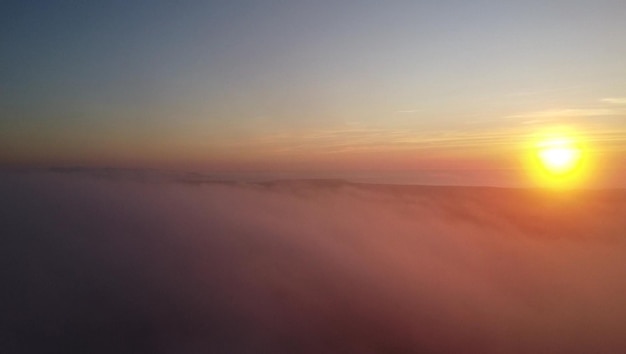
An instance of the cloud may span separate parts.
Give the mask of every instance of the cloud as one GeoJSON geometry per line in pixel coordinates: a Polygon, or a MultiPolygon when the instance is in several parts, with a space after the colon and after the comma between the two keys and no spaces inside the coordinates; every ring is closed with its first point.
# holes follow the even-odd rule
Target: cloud
{"type": "Polygon", "coordinates": [[[618,105],[626,105],[626,98],[622,97],[623,98],[605,98],[601,99],[601,102],[618,105]]]}
{"type": "Polygon", "coordinates": [[[415,110],[397,110],[396,113],[403,114],[417,113],[421,111],[419,110],[413,109],[415,110]]]}
{"type": "Polygon", "coordinates": [[[623,347],[623,329],[626,324],[626,287],[622,281],[626,275],[626,246],[621,233],[626,227],[621,212],[626,205],[624,192],[587,192],[570,197],[516,189],[362,185],[336,181],[301,181],[265,183],[179,183],[166,178],[140,184],[125,173],[119,180],[110,172],[105,179],[70,172],[59,174],[0,175],[2,237],[0,243],[4,261],[2,302],[3,323],[2,344],[6,352],[68,352],[77,347],[91,352],[352,353],[375,352],[619,352],[623,347]]]}
{"type": "Polygon", "coordinates": [[[583,118],[588,117],[611,116],[619,114],[617,111],[610,109],[592,109],[562,109],[538,111],[507,116],[506,118],[513,119],[525,119],[539,121],[537,120],[548,121],[563,118],[583,118]]]}
{"type": "Polygon", "coordinates": [[[309,154],[337,154],[353,152],[385,152],[456,149],[460,147],[481,148],[486,146],[509,145],[518,141],[522,138],[519,131],[507,130],[502,129],[487,131],[428,130],[424,131],[413,128],[395,129],[361,126],[346,126],[333,129],[324,129],[267,135],[243,141],[231,141],[228,149],[235,149],[251,151],[268,151],[272,153],[283,155],[308,153],[309,154]]]}

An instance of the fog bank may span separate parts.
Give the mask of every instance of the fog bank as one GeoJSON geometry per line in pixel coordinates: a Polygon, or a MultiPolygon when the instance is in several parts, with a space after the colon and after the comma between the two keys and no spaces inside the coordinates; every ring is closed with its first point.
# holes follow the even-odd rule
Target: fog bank
{"type": "Polygon", "coordinates": [[[626,326],[626,194],[623,190],[563,192],[496,188],[393,186],[348,183],[341,181],[286,181],[245,183],[192,180],[118,178],[113,173],[101,179],[84,173],[3,173],[0,177],[0,215],[3,289],[0,308],[3,314],[0,347],[1,353],[71,352],[134,353],[275,353],[542,352],[616,352],[626,349],[623,331],[626,326]]]}

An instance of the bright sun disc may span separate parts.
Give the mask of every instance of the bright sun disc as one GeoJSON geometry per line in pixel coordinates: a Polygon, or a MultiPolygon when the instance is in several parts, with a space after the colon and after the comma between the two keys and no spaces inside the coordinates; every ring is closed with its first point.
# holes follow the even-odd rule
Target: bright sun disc
{"type": "Polygon", "coordinates": [[[561,129],[561,132],[549,132],[533,138],[530,146],[532,153],[528,155],[529,168],[537,185],[545,187],[560,189],[568,189],[581,187],[588,178],[590,168],[583,137],[571,130],[561,129]]]}
{"type": "Polygon", "coordinates": [[[551,140],[540,143],[538,150],[538,156],[543,167],[548,172],[558,175],[570,173],[574,171],[579,164],[581,157],[581,150],[571,142],[563,139],[551,140]]]}

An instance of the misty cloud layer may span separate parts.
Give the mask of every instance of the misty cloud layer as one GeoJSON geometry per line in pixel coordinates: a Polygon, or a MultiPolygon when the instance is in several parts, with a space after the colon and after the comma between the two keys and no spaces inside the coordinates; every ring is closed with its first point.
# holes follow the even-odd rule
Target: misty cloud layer
{"type": "Polygon", "coordinates": [[[68,352],[105,353],[372,353],[453,352],[617,352],[626,348],[623,330],[626,326],[626,195],[623,191],[559,192],[488,188],[398,186],[355,184],[339,181],[290,181],[259,183],[224,183],[189,180],[116,178],[114,173],[101,179],[84,173],[7,173],[0,175],[0,211],[2,270],[0,353],[68,352]]]}

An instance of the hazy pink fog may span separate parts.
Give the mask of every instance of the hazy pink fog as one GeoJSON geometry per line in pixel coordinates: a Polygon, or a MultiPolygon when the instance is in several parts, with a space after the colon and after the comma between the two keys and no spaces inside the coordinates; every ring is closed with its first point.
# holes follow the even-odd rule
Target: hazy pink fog
{"type": "Polygon", "coordinates": [[[626,349],[626,239],[626,194],[623,190],[559,193],[512,189],[365,185],[333,181],[288,181],[269,183],[203,183],[166,179],[143,179],[111,175],[99,178],[87,174],[31,173],[0,176],[3,276],[1,351],[194,353],[199,352],[240,353],[281,353],[520,352],[527,353],[618,352],[626,349]]]}

